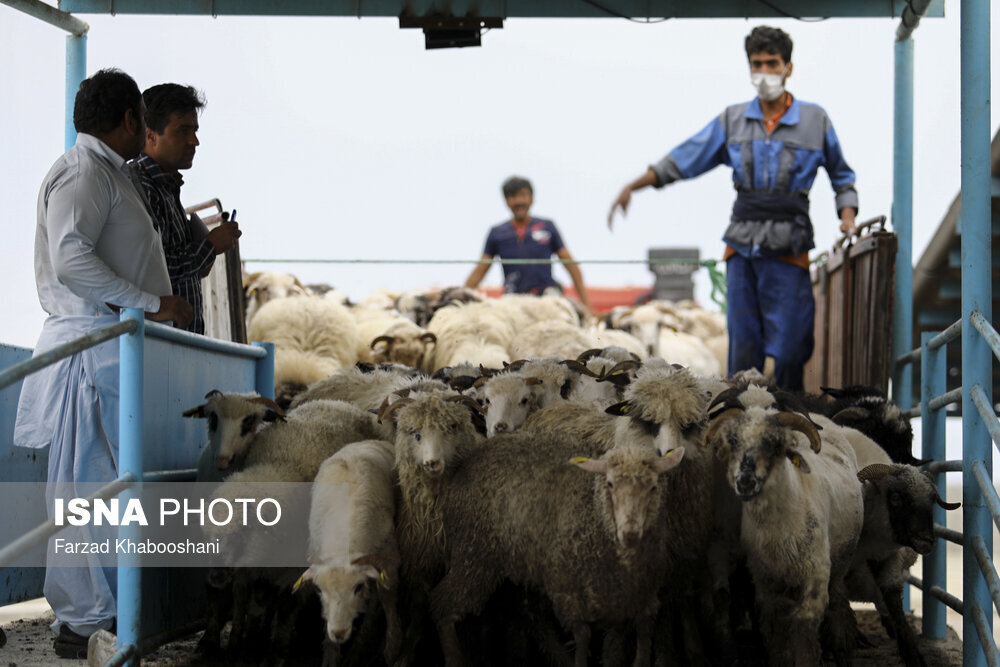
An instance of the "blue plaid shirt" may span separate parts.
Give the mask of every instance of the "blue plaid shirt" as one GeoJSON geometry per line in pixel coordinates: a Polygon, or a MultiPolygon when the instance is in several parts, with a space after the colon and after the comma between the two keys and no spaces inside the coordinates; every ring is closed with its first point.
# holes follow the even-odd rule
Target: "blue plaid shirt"
{"type": "Polygon", "coordinates": [[[136,171],[155,226],[161,237],[173,294],[182,297],[190,303],[194,311],[194,317],[187,330],[200,334],[204,334],[203,303],[201,281],[201,275],[214,264],[215,250],[210,240],[197,238],[192,231],[191,223],[181,204],[179,194],[183,179],[165,171],[148,155],[141,153],[139,157],[130,163],[136,171]]]}

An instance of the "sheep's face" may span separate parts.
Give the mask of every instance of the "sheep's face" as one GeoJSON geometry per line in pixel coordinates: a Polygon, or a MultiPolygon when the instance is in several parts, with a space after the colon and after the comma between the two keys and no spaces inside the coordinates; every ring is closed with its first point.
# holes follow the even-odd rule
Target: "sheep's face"
{"type": "Polygon", "coordinates": [[[600,459],[577,458],[572,461],[582,469],[597,475],[597,492],[603,494],[606,503],[610,506],[617,542],[626,549],[633,549],[640,543],[644,534],[653,524],[659,512],[661,497],[659,484],[660,476],[678,465],[684,456],[684,448],[672,451],[665,457],[655,456],[650,450],[627,448],[613,450],[600,459]]]}
{"type": "Polygon", "coordinates": [[[786,460],[803,472],[809,473],[809,468],[799,450],[800,444],[792,430],[787,428],[777,421],[777,412],[750,407],[743,413],[734,417],[722,416],[726,421],[714,429],[710,429],[712,441],[720,458],[728,458],[727,479],[737,496],[745,502],[754,499],[763,491],[774,469],[786,460]]]}
{"type": "Polygon", "coordinates": [[[378,571],[371,565],[339,567],[312,565],[302,579],[312,581],[318,589],[321,601],[323,615],[326,622],[326,630],[329,640],[337,644],[345,643],[351,636],[354,620],[364,611],[374,588],[374,582],[378,577],[378,571]]]}
{"type": "Polygon", "coordinates": [[[897,465],[894,471],[883,478],[866,482],[875,486],[880,501],[874,511],[883,511],[887,513],[893,541],[902,546],[909,547],[921,554],[926,554],[933,550],[936,540],[933,533],[933,508],[937,495],[937,489],[931,480],[911,466],[897,465]]]}
{"type": "Polygon", "coordinates": [[[481,388],[481,395],[486,411],[486,421],[487,437],[492,437],[500,433],[510,432],[520,427],[526,420],[529,414],[540,407],[540,394],[543,388],[543,381],[536,378],[527,378],[517,374],[502,374],[489,379],[481,388]]]}
{"type": "Polygon", "coordinates": [[[642,306],[619,320],[619,328],[637,338],[645,347],[649,356],[654,357],[659,355],[659,337],[662,320],[662,313],[652,307],[642,306]]]}
{"type": "Polygon", "coordinates": [[[687,369],[679,366],[640,368],[635,378],[626,389],[627,404],[632,406],[632,414],[660,425],[654,435],[655,446],[660,455],[682,446],[695,442],[705,421],[708,398],[697,378],[687,369]]]}
{"type": "Polygon", "coordinates": [[[246,453],[259,427],[265,422],[283,419],[283,415],[276,410],[277,406],[255,396],[239,394],[224,394],[214,391],[209,393],[206,403],[185,412],[183,416],[207,419],[208,446],[215,454],[216,467],[220,470],[228,469],[236,459],[241,459],[246,453]]]}
{"type": "Polygon", "coordinates": [[[473,442],[480,437],[476,432],[469,407],[442,392],[436,392],[422,396],[400,408],[396,422],[396,440],[397,456],[406,456],[428,476],[434,478],[441,476],[447,467],[452,464],[460,446],[473,442]]]}

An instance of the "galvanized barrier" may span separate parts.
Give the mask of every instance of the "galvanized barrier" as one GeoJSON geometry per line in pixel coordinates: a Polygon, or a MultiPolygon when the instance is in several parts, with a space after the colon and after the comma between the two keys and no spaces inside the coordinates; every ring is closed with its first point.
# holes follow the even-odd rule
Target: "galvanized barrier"
{"type": "MultiPolygon", "coordinates": [[[[934,508],[934,533],[938,537],[963,547],[964,600],[946,590],[946,556],[943,549],[937,549],[923,557],[923,579],[908,576],[907,581],[923,591],[923,635],[932,638],[944,638],[946,632],[945,605],[963,616],[964,638],[977,637],[982,654],[964,651],[963,665],[981,664],[981,657],[992,667],[1000,666],[1000,653],[992,635],[992,614],[983,609],[982,599],[988,595],[997,611],[1000,611],[1000,580],[992,556],[992,529],[988,516],[1000,528],[1000,498],[991,480],[992,456],[986,461],[973,450],[964,446],[961,460],[945,460],[945,427],[946,409],[949,404],[963,401],[967,393],[995,446],[1000,450],[1000,423],[981,384],[946,392],[947,368],[947,345],[962,337],[964,328],[977,332],[990,347],[995,358],[1000,359],[1000,335],[978,310],[969,315],[970,327],[963,327],[962,319],[957,321],[941,333],[923,333],[920,347],[896,359],[897,365],[921,362],[921,405],[909,411],[910,416],[922,418],[922,456],[934,460],[926,467],[944,497],[944,473],[962,471],[963,503],[966,512],[963,532],[945,528],[945,510],[939,507],[934,508]],[[990,513],[985,517],[975,509],[984,504],[990,513]]],[[[963,411],[964,419],[975,417],[963,411]]]]}
{"type": "MultiPolygon", "coordinates": [[[[119,477],[101,488],[93,497],[112,497],[120,493],[127,499],[138,494],[141,481],[181,479],[193,479],[195,470],[170,468],[147,473],[144,464],[144,430],[163,418],[164,406],[146,412],[147,403],[144,399],[144,375],[151,366],[154,373],[167,373],[173,385],[195,385],[205,381],[205,369],[195,369],[189,373],[173,368],[157,368],[157,359],[146,359],[145,350],[153,339],[154,356],[167,357],[171,348],[190,348],[222,357],[238,357],[253,362],[252,382],[243,379],[244,390],[255,389],[261,395],[273,398],[274,346],[268,342],[246,346],[208,338],[155,323],[146,323],[142,310],[128,309],[122,312],[122,321],[95,331],[38,356],[16,364],[0,372],[1,389],[52,363],[120,336],[119,477]]],[[[119,594],[117,600],[118,621],[117,652],[107,664],[116,665],[135,661],[138,652],[144,593],[141,568],[129,566],[128,562],[120,560],[117,570],[119,594]]],[[[0,567],[15,560],[17,556],[42,543],[62,529],[49,520],[0,549],[0,567]]],[[[119,538],[125,538],[138,527],[126,525],[119,528],[119,538]]],[[[203,386],[187,386],[188,391],[205,391],[203,386]]]]}

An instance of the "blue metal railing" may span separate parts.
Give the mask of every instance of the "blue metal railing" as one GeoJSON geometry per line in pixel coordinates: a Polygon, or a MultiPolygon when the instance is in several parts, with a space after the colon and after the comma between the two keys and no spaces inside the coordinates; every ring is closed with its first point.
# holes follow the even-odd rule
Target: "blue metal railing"
{"type": "MultiPolygon", "coordinates": [[[[254,360],[256,390],[263,396],[273,398],[274,378],[274,346],[270,343],[258,343],[248,346],[211,339],[154,323],[146,323],[142,310],[128,309],[121,314],[122,321],[99,329],[58,347],[0,371],[0,389],[19,381],[28,375],[57,361],[120,336],[119,477],[94,493],[91,497],[110,498],[121,493],[125,499],[139,496],[142,480],[163,481],[190,477],[192,470],[145,472],[143,462],[143,398],[145,337],[150,337],[215,353],[234,355],[254,360]]],[[[137,662],[142,602],[141,568],[130,565],[129,556],[119,560],[117,609],[118,615],[117,653],[105,664],[118,665],[137,662]]],[[[0,549],[0,567],[12,562],[62,529],[51,519],[0,549]]],[[[136,526],[127,525],[119,528],[119,538],[135,537],[136,526]]]]}

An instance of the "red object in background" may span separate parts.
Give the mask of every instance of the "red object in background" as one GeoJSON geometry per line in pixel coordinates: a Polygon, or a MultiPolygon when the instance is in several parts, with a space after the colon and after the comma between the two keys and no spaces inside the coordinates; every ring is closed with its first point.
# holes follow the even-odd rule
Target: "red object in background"
{"type": "MultiPolygon", "coordinates": [[[[587,290],[593,312],[597,314],[606,313],[616,306],[621,305],[633,305],[642,297],[649,295],[652,291],[651,286],[597,287],[588,286],[587,290]]],[[[481,287],[479,291],[492,298],[500,297],[503,293],[503,286],[491,286],[489,287],[481,287]]],[[[579,299],[574,287],[564,287],[564,293],[574,299],[579,299]]]]}

